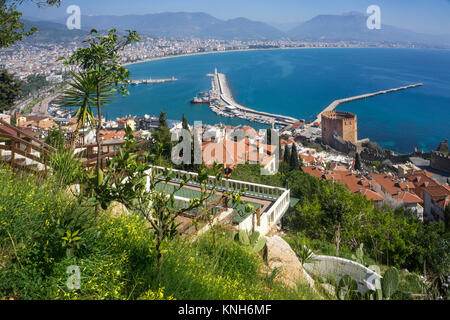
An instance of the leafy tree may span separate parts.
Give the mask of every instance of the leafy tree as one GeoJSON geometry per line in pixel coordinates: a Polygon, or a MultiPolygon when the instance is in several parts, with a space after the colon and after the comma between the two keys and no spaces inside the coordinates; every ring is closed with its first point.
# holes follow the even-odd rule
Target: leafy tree
{"type": "MultiPolygon", "coordinates": [[[[32,34],[38,30],[34,27],[27,31],[25,31],[25,24],[19,19],[22,17],[22,13],[16,10],[17,9],[17,5],[26,2],[26,0],[0,0],[0,49],[8,47],[27,36],[32,34]]],[[[20,83],[13,78],[6,70],[0,70],[0,112],[10,109],[13,105],[16,98],[20,93],[20,83]]],[[[45,1],[32,1],[38,4],[38,6],[48,6],[59,5],[60,0],[47,0],[45,1]]]]}
{"type": "Polygon", "coordinates": [[[339,187],[335,188],[333,187],[329,189],[330,193],[326,196],[327,200],[323,204],[323,208],[325,211],[325,221],[327,221],[327,225],[331,227],[333,231],[334,235],[335,251],[335,256],[339,256],[339,249],[341,241],[342,232],[345,227],[346,220],[347,220],[352,210],[352,204],[350,199],[349,194],[341,192],[340,191],[339,187]]]}
{"type": "Polygon", "coordinates": [[[100,138],[100,132],[103,124],[102,109],[103,105],[102,96],[102,88],[110,88],[107,92],[110,96],[118,94],[127,95],[126,85],[129,75],[129,70],[121,65],[119,53],[128,45],[141,39],[135,31],[130,31],[120,40],[118,30],[114,29],[109,30],[106,36],[97,35],[97,31],[93,29],[90,33],[90,38],[86,41],[89,45],[79,49],[67,59],[63,58],[65,65],[75,65],[83,72],[87,73],[94,78],[96,87],[95,98],[98,117],[96,134],[97,150],[97,173],[101,167],[101,158],[102,142],[100,138]]]}
{"type": "Polygon", "coordinates": [[[21,85],[19,81],[17,80],[10,74],[5,70],[0,70],[0,113],[11,109],[14,105],[15,100],[20,93],[20,89],[21,85]]]}
{"type": "MultiPolygon", "coordinates": [[[[32,34],[38,30],[34,27],[27,31],[25,31],[25,24],[19,19],[22,17],[22,13],[16,10],[18,8],[16,6],[28,1],[24,0],[0,0],[0,48],[8,47],[27,36],[32,34]]],[[[33,0],[39,7],[48,6],[59,6],[61,0],[55,0],[37,1],[33,0]]]]}
{"type": "Polygon", "coordinates": [[[26,81],[22,82],[21,88],[21,92],[20,97],[26,97],[36,91],[38,91],[43,88],[50,85],[50,83],[46,80],[46,76],[42,74],[37,74],[39,75],[31,75],[27,77],[26,81]]]}
{"type": "Polygon", "coordinates": [[[56,127],[49,130],[47,137],[45,139],[45,143],[49,144],[57,149],[62,149],[65,145],[66,140],[63,132],[60,127],[56,127]]]}

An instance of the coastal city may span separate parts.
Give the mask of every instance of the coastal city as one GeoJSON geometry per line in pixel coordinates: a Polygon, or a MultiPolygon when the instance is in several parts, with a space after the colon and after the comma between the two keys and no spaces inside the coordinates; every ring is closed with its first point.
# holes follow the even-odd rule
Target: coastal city
{"type": "MultiPolygon", "coordinates": [[[[325,42],[320,41],[314,42],[284,40],[274,41],[249,41],[204,39],[176,39],[152,38],[144,36],[139,43],[128,46],[121,56],[121,62],[126,63],[132,63],[145,61],[151,59],[190,54],[198,54],[205,53],[268,48],[277,49],[308,48],[357,48],[361,47],[396,48],[410,47],[401,43],[385,43],[387,44],[353,41],[325,42]]],[[[70,67],[64,66],[58,58],[68,56],[82,45],[82,38],[72,42],[64,43],[54,43],[50,42],[40,43],[19,43],[0,52],[0,66],[8,70],[20,79],[25,79],[28,75],[43,74],[49,77],[49,81],[53,79],[59,81],[64,73],[70,71],[70,67]],[[27,61],[26,65],[22,61],[27,61]]]]}
{"type": "MultiPolygon", "coordinates": [[[[323,4],[332,14],[320,14],[310,9],[306,20],[290,26],[241,18],[219,18],[200,12],[162,12],[145,14],[112,1],[97,0],[111,7],[111,15],[101,15],[96,3],[85,4],[82,21],[99,29],[74,26],[81,9],[74,4],[55,14],[63,1],[47,0],[37,4],[0,2],[0,12],[14,23],[0,21],[0,300],[173,300],[169,315],[212,315],[215,310],[190,308],[183,300],[299,300],[450,300],[450,160],[448,123],[450,78],[446,70],[450,63],[445,35],[421,33],[417,25],[379,27],[381,7],[374,5],[354,11],[337,11],[330,0],[323,4]],[[45,7],[48,20],[29,17],[45,7]],[[25,32],[34,22],[43,29],[41,33],[25,32]],[[66,25],[60,21],[72,12],[66,25]]],[[[215,12],[224,6],[213,1],[204,8],[215,12]]],[[[238,302],[228,314],[241,315],[242,307],[238,302]]],[[[229,6],[237,10],[241,7],[230,1],[229,6]]],[[[298,9],[304,7],[279,0],[298,9]]],[[[270,16],[278,7],[271,4],[270,16]]]]}

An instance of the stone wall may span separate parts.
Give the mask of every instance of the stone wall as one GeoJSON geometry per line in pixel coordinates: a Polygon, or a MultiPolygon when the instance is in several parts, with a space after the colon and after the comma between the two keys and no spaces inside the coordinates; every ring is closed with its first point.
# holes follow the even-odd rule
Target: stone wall
{"type": "Polygon", "coordinates": [[[327,278],[329,275],[333,275],[337,282],[345,275],[350,275],[358,284],[358,291],[364,295],[369,290],[376,291],[376,280],[380,280],[382,278],[380,274],[354,261],[338,257],[318,255],[313,255],[310,262],[303,265],[304,269],[309,273],[317,277],[327,278]]]}
{"type": "Polygon", "coordinates": [[[436,152],[432,152],[431,155],[431,160],[430,164],[431,168],[448,173],[450,173],[450,157],[449,155],[445,155],[441,153],[436,152]]]}
{"type": "Polygon", "coordinates": [[[343,140],[340,136],[334,135],[327,145],[336,150],[351,156],[354,156],[358,150],[357,145],[354,144],[349,141],[347,141],[343,140]]]}
{"type": "Polygon", "coordinates": [[[382,162],[385,160],[390,160],[394,164],[399,164],[403,163],[408,162],[410,157],[419,157],[424,159],[428,159],[431,155],[430,153],[418,152],[414,152],[410,154],[398,154],[391,152],[387,151],[387,153],[381,153],[371,149],[366,148],[360,152],[361,160],[369,162],[378,161],[382,162]]]}

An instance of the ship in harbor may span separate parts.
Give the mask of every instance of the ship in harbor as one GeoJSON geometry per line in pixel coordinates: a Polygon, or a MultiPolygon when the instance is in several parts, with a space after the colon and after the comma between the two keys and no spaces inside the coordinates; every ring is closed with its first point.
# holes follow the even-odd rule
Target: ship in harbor
{"type": "Polygon", "coordinates": [[[201,92],[189,102],[192,104],[209,104],[211,101],[208,92],[201,92]]]}

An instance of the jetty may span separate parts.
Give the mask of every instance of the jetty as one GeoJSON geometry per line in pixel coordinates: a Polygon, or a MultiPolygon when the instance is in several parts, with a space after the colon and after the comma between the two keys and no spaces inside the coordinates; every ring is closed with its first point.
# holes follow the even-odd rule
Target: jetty
{"type": "Polygon", "coordinates": [[[216,67],[214,74],[207,74],[212,78],[211,83],[212,88],[210,92],[210,106],[212,111],[219,115],[227,117],[238,117],[250,121],[254,121],[270,125],[275,124],[286,126],[291,125],[299,121],[299,120],[292,117],[269,113],[256,110],[238,104],[233,97],[227,81],[226,74],[218,73],[216,67]]]}
{"type": "Polygon", "coordinates": [[[174,77],[170,78],[160,79],[151,79],[136,80],[132,80],[128,83],[132,85],[149,84],[162,83],[169,82],[173,82],[178,81],[178,79],[174,77]]]}
{"type": "Polygon", "coordinates": [[[317,117],[317,118],[314,123],[321,123],[321,117],[324,112],[333,111],[340,105],[346,103],[354,101],[359,100],[370,98],[376,96],[390,93],[417,87],[423,86],[423,83],[416,83],[418,84],[414,84],[397,88],[370,93],[352,97],[336,100],[334,101],[321,112],[317,117]]]}

